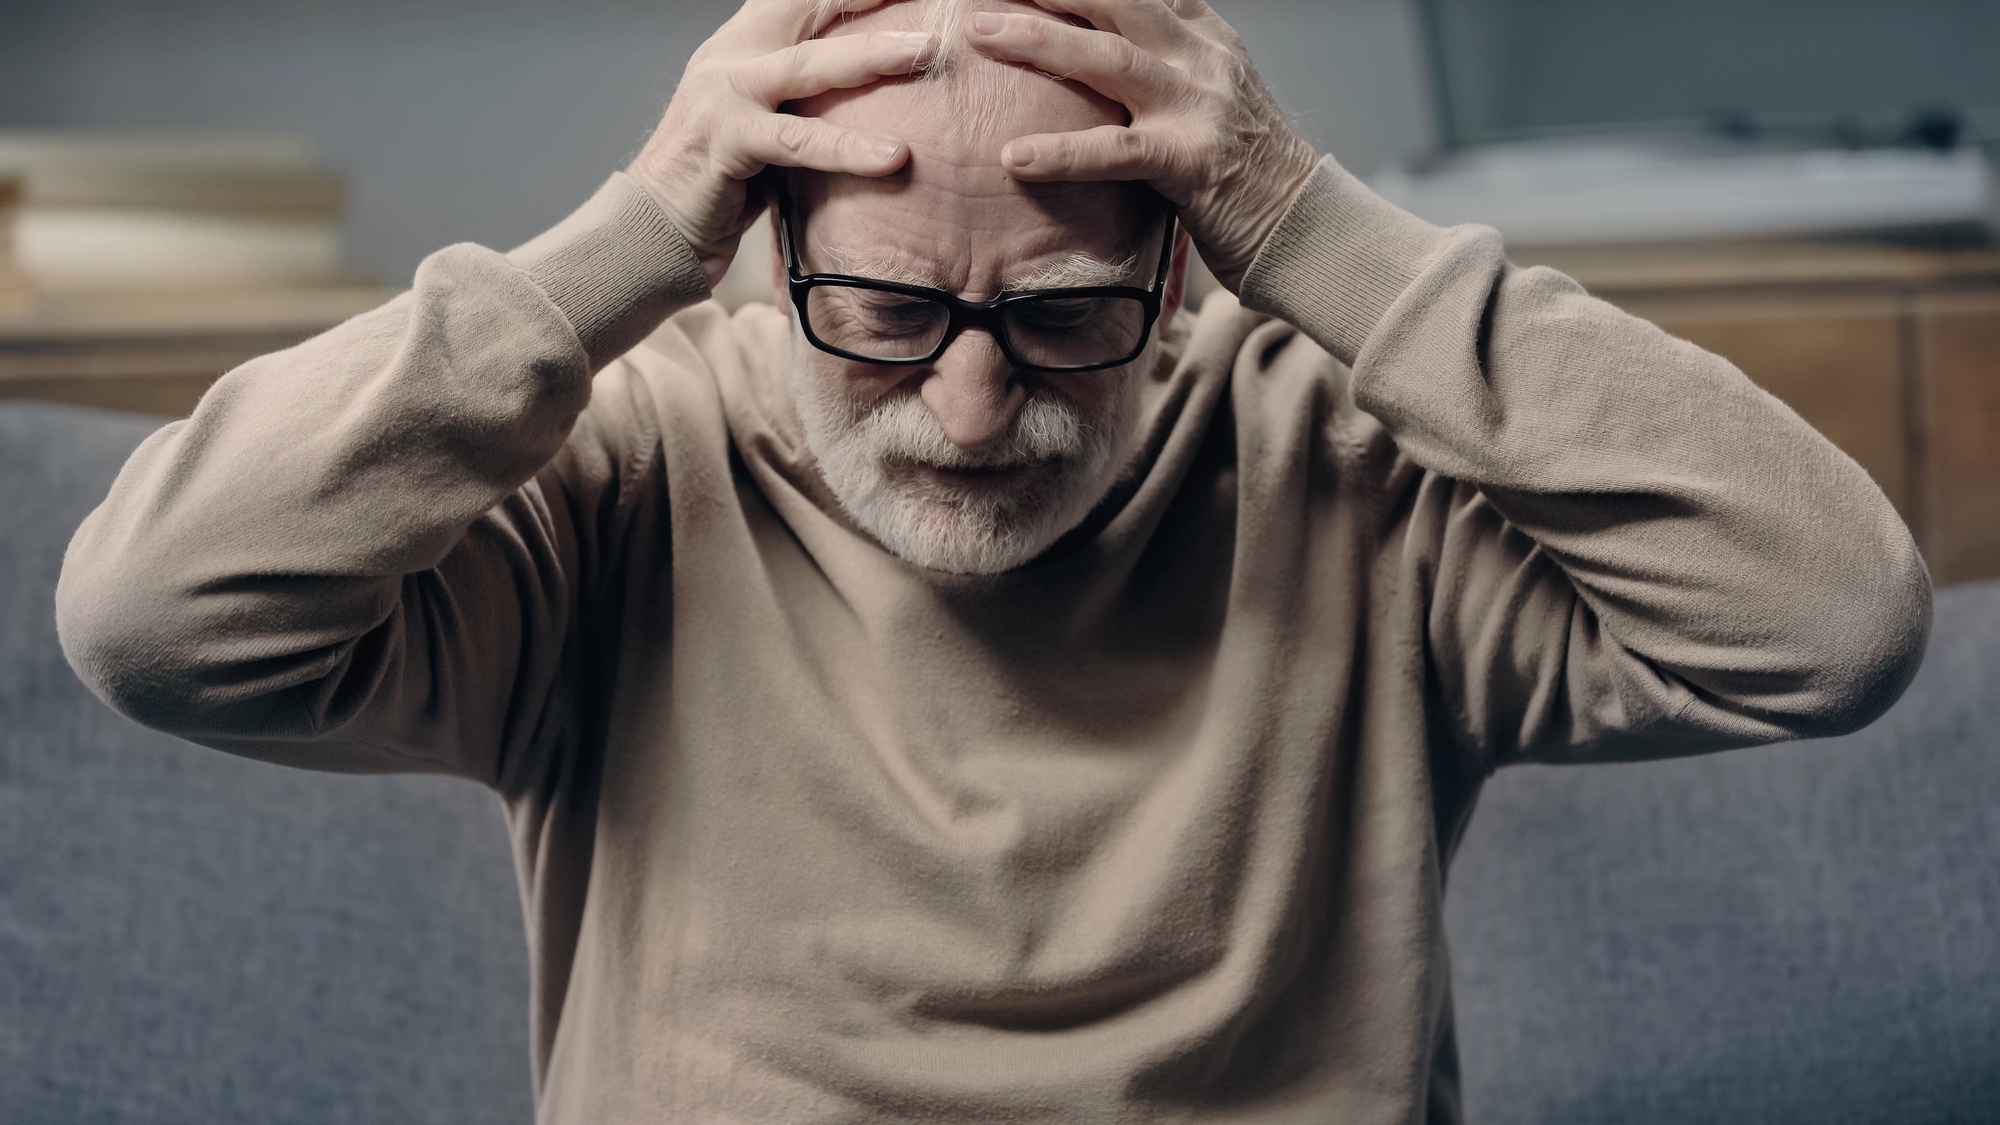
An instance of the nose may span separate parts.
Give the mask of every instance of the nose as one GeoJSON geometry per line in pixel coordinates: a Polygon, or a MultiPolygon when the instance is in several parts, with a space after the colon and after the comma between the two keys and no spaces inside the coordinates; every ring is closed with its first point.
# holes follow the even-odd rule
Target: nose
{"type": "Polygon", "coordinates": [[[1028,394],[1013,376],[1012,368],[988,331],[968,327],[932,365],[920,388],[921,396],[952,442],[967,451],[983,451],[1004,441],[1028,394]]]}

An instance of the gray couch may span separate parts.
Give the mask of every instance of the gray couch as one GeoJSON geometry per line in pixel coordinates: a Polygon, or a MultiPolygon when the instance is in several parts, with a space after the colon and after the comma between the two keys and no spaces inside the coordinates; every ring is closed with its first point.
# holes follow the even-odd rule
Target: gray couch
{"type": "MultiPolygon", "coordinates": [[[[499,810],[486,792],[438,779],[309,776],[237,760],[144,730],[106,710],[68,672],[52,631],[51,596],[67,538],[156,419],[29,405],[0,405],[0,1120],[13,1125],[148,1122],[528,1122],[525,945],[499,810]]],[[[1933,646],[1920,679],[1890,716],[1856,737],[1638,767],[1507,770],[1491,782],[1452,872],[1449,903],[1467,1114],[1474,1122],[2000,1122],[2000,583],[1942,592],[1933,646]]]]}

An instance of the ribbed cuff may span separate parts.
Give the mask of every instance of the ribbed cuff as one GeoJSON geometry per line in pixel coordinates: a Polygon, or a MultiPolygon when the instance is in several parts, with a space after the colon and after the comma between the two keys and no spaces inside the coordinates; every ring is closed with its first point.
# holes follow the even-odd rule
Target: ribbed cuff
{"type": "Polygon", "coordinates": [[[570,321],[596,370],[631,348],[675,311],[708,297],[708,287],[695,251],[650,195],[625,173],[616,171],[587,202],[550,230],[507,254],[508,259],[528,273],[570,321]]]}
{"type": "Polygon", "coordinates": [[[1253,261],[1242,282],[1240,296],[1243,306],[1270,314],[1302,329],[1344,362],[1351,364],[1392,304],[1418,276],[1427,260],[1449,240],[1446,232],[1383,199],[1327,156],[1307,179],[1253,261]]]}

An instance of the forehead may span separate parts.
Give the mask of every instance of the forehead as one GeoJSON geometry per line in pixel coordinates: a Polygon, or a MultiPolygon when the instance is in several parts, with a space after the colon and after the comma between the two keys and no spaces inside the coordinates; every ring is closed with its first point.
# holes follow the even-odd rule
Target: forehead
{"type": "MultiPolygon", "coordinates": [[[[899,173],[878,179],[811,173],[796,177],[798,203],[807,220],[801,250],[810,260],[815,246],[893,256],[914,268],[933,272],[946,287],[979,289],[1054,256],[1080,251],[1116,260],[1132,252],[1150,213],[1148,192],[1123,183],[1029,184],[1015,181],[1000,165],[1000,151],[1010,139],[1028,134],[1078,131],[1127,121],[1124,109],[1080,85],[974,55],[967,49],[954,58],[944,75],[918,80],[890,80],[854,90],[837,91],[795,104],[795,111],[868,133],[898,136],[911,145],[911,159],[899,173]]],[[[916,27],[918,5],[902,2],[831,27],[827,36],[916,27]]],[[[989,6],[1041,13],[1041,9],[996,3],[989,6]]]]}

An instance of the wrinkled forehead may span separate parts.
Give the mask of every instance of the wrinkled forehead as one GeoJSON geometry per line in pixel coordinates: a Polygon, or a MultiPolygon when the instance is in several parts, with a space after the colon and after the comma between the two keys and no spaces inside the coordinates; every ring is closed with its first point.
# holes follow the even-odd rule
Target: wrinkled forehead
{"type": "MultiPolygon", "coordinates": [[[[809,220],[803,248],[862,243],[909,257],[946,260],[969,254],[986,261],[1008,260],[1013,264],[1080,251],[1116,260],[1133,253],[1159,219],[1160,201],[1139,185],[1113,183],[1033,184],[1016,181],[999,163],[1005,143],[1022,135],[1077,131],[1128,122],[1125,109],[1083,86],[978,55],[962,45],[937,72],[920,78],[894,79],[801,101],[793,111],[867,133],[900,136],[912,149],[905,169],[880,179],[806,172],[791,176],[798,208],[809,220]]],[[[924,26],[925,2],[892,3],[828,27],[826,37],[924,26]]],[[[1032,6],[988,0],[978,6],[1056,17],[1032,6]]],[[[943,34],[957,35],[946,20],[943,34]]],[[[978,274],[979,261],[966,266],[978,274]]]]}

